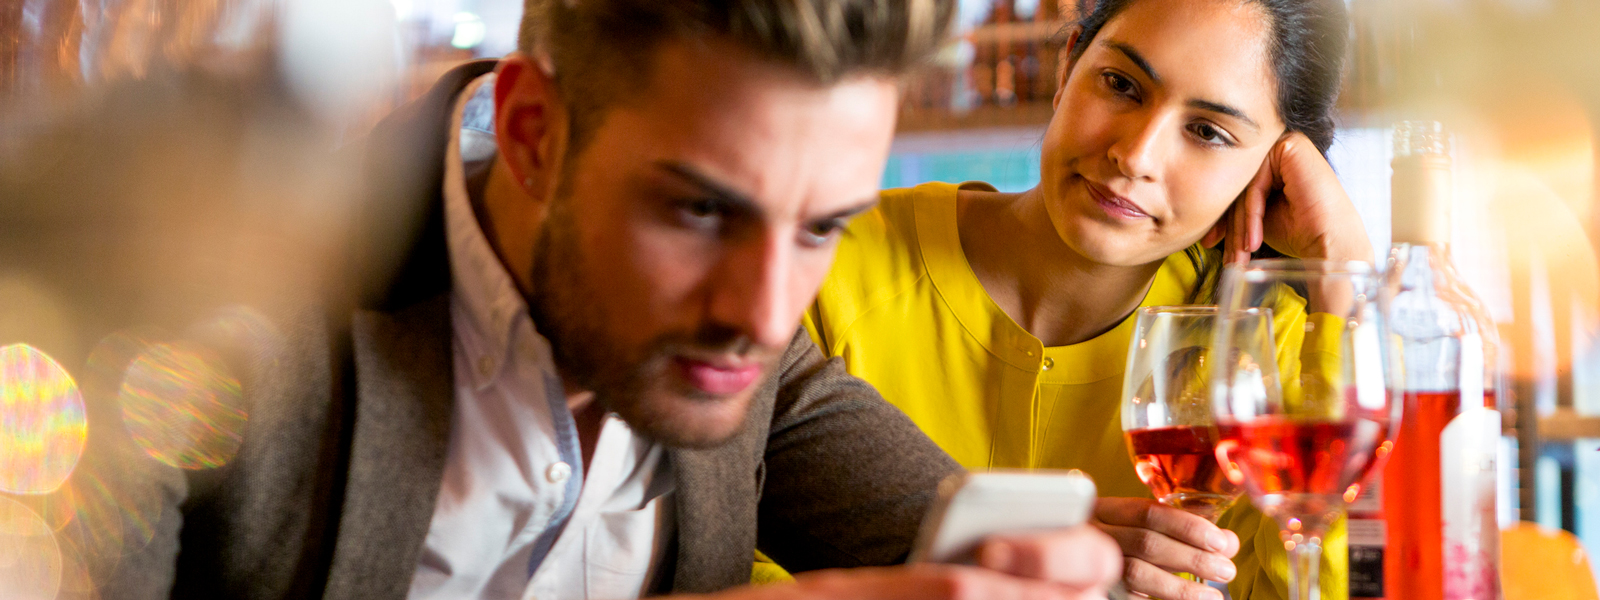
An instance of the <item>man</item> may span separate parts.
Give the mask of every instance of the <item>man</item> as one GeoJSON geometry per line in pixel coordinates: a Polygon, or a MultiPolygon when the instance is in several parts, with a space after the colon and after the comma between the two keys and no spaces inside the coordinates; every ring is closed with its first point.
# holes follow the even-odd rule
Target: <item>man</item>
{"type": "Polygon", "coordinates": [[[830,264],[835,240],[846,219],[871,207],[892,135],[899,77],[933,50],[947,31],[953,2],[850,0],[695,2],[683,0],[552,0],[528,5],[520,51],[497,63],[473,63],[450,72],[429,95],[380,124],[370,143],[376,200],[362,213],[350,302],[287,326],[289,348],[260,369],[246,440],[234,462],[212,482],[170,481],[170,497],[183,516],[161,519],[153,542],[119,570],[127,580],[104,594],[211,597],[618,598],[668,592],[726,592],[726,598],[1072,598],[1101,596],[1122,560],[1110,538],[1090,528],[992,540],[981,549],[980,567],[906,567],[803,573],[795,585],[734,589],[748,579],[757,546],[793,571],[902,563],[938,481],[958,468],[868,386],[821,358],[797,324],[830,264]]]}

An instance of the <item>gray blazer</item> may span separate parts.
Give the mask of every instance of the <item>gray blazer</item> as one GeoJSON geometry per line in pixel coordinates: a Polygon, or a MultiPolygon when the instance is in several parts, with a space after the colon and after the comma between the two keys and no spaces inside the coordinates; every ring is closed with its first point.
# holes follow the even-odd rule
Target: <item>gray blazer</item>
{"type": "MultiPolygon", "coordinates": [[[[275,343],[241,358],[250,415],[238,457],[221,469],[188,473],[155,469],[140,480],[158,484],[164,508],[151,544],[122,560],[115,580],[101,590],[107,598],[195,597],[200,598],[403,598],[407,592],[439,491],[451,425],[453,396],[448,271],[439,194],[450,107],[459,90],[494,64],[480,61],[451,71],[428,96],[398,111],[375,130],[367,150],[374,194],[351,235],[350,270],[343,290],[317,294],[303,306],[274,308],[271,317],[281,334],[275,343]]],[[[846,374],[839,360],[825,360],[802,330],[795,336],[776,373],[757,392],[748,421],[733,440],[715,449],[670,451],[677,487],[677,534],[656,592],[711,592],[747,582],[757,546],[792,571],[902,562],[938,481],[960,468],[867,384],[846,374]]]]}

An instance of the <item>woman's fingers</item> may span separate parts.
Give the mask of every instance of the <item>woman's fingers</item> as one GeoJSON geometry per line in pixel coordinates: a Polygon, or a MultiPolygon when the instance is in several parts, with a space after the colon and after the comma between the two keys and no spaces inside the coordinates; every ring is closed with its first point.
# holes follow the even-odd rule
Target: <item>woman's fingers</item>
{"type": "Polygon", "coordinates": [[[1139,559],[1130,557],[1126,561],[1124,568],[1124,582],[1129,591],[1140,595],[1167,600],[1222,600],[1223,596],[1220,592],[1199,583],[1182,579],[1161,568],[1139,559]]]}
{"type": "Polygon", "coordinates": [[[1263,221],[1265,217],[1269,198],[1279,186],[1279,179],[1275,167],[1274,152],[1269,152],[1255,176],[1248,185],[1234,209],[1238,216],[1236,231],[1239,237],[1236,253],[1230,257],[1230,262],[1247,263],[1250,253],[1258,251],[1265,239],[1263,221]]]}
{"type": "Polygon", "coordinates": [[[1125,557],[1138,559],[1167,571],[1190,573],[1210,581],[1229,582],[1238,574],[1236,568],[1229,559],[1217,552],[1204,550],[1151,530],[1134,527],[1121,527],[1106,525],[1102,529],[1122,546],[1125,557]]]}
{"type": "Polygon", "coordinates": [[[1284,135],[1269,153],[1267,162],[1274,181],[1263,201],[1264,210],[1260,224],[1264,241],[1285,254],[1303,258],[1322,258],[1338,260],[1372,260],[1372,250],[1359,214],[1349,199],[1331,166],[1310,140],[1298,131],[1284,135]]]}
{"type": "Polygon", "coordinates": [[[1191,546],[1221,553],[1225,557],[1230,557],[1240,549],[1237,535],[1193,514],[1161,504],[1152,499],[1105,497],[1096,502],[1095,519],[1105,525],[1146,529],[1168,536],[1191,546]]]}
{"type": "Polygon", "coordinates": [[[1220,528],[1200,517],[1145,499],[1123,498],[1102,498],[1096,509],[1096,518],[1102,530],[1118,543],[1127,561],[1124,567],[1124,580],[1135,591],[1163,598],[1170,597],[1174,589],[1184,588],[1182,581],[1170,573],[1187,572],[1208,580],[1226,582],[1236,577],[1236,569],[1229,558],[1239,550],[1239,541],[1236,535],[1220,528]],[[1154,567],[1160,574],[1136,566],[1154,567]]]}

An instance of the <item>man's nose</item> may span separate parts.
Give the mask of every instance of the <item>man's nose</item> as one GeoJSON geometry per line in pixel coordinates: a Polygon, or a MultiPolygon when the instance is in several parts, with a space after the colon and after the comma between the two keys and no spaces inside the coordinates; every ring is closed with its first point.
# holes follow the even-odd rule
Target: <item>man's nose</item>
{"type": "Polygon", "coordinates": [[[1168,148],[1168,119],[1159,114],[1138,113],[1128,117],[1118,132],[1118,138],[1110,147],[1108,155],[1123,176],[1136,180],[1150,181],[1156,179],[1168,148]]]}
{"type": "Polygon", "coordinates": [[[798,308],[790,294],[797,267],[793,245],[782,243],[780,235],[768,233],[739,243],[728,252],[711,285],[709,317],[717,323],[737,330],[753,343],[766,348],[780,348],[786,346],[798,327],[798,308]]]}

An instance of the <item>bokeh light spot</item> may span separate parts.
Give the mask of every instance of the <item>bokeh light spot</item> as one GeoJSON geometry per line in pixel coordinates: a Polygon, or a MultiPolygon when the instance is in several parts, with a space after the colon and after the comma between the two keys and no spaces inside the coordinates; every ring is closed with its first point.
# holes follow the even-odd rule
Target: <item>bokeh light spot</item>
{"type": "Polygon", "coordinates": [[[69,477],[83,453],[86,440],[87,426],[84,401],[76,384],[65,370],[46,354],[26,344],[14,344],[0,348],[0,491],[22,494],[45,494],[57,489],[69,477]]]}
{"type": "Polygon", "coordinates": [[[20,503],[0,496],[0,597],[9,600],[54,600],[60,589],[62,570],[62,556],[55,537],[49,526],[36,514],[20,503]]]}
{"type": "Polygon", "coordinates": [[[208,469],[224,465],[236,454],[240,445],[247,414],[242,408],[242,392],[239,380],[232,375],[222,361],[199,345],[181,341],[151,344],[128,366],[118,396],[124,423],[134,441],[150,456],[170,466],[186,469],[208,469]]]}

